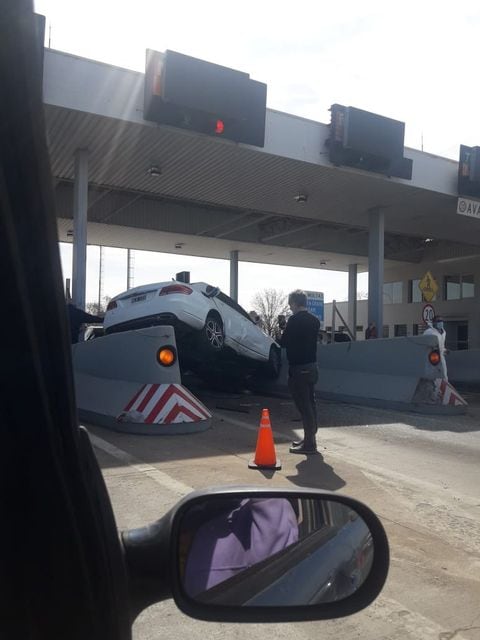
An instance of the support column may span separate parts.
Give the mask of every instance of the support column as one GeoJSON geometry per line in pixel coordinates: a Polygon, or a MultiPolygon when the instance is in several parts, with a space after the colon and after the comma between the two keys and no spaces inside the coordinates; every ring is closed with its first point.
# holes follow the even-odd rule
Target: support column
{"type": "Polygon", "coordinates": [[[104,278],[104,247],[100,245],[99,250],[99,276],[98,299],[98,314],[102,309],[102,305],[104,294],[103,286],[104,278]]]}
{"type": "Polygon", "coordinates": [[[380,339],[383,335],[383,295],[384,273],[384,212],[379,208],[369,211],[369,282],[368,305],[368,317],[367,322],[375,321],[377,329],[377,334],[380,339]]]}
{"type": "Polygon", "coordinates": [[[133,250],[127,248],[127,291],[133,287],[134,279],[134,255],[133,250]]]}
{"type": "Polygon", "coordinates": [[[355,337],[356,339],[357,313],[357,264],[349,264],[349,271],[348,294],[348,324],[350,329],[355,337]]]}
{"type": "Polygon", "coordinates": [[[74,203],[73,206],[73,232],[72,299],[74,304],[79,308],[85,310],[86,294],[86,266],[87,232],[88,190],[88,151],[85,149],[77,149],[75,153],[74,203]]]}
{"type": "Polygon", "coordinates": [[[238,303],[238,250],[234,250],[230,252],[230,297],[238,303]]]}

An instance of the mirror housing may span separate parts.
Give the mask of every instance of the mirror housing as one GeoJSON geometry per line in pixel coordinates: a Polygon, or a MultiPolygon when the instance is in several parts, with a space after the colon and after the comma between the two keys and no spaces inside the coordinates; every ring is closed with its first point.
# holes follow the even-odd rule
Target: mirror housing
{"type": "Polygon", "coordinates": [[[207,288],[207,290],[204,295],[208,298],[212,298],[216,297],[219,293],[220,292],[220,288],[218,287],[209,287],[211,288],[207,288]]]}
{"type": "MultiPolygon", "coordinates": [[[[372,603],[383,587],[388,573],[389,561],[389,550],[387,538],[383,527],[376,515],[362,503],[354,499],[330,492],[310,489],[273,489],[267,490],[248,487],[228,487],[195,492],[183,499],[159,521],[148,527],[124,532],[122,536],[131,591],[130,597],[133,604],[132,619],[143,609],[153,603],[172,596],[180,610],[191,617],[208,621],[253,622],[272,622],[332,619],[355,613],[372,603]],[[189,513],[220,501],[233,501],[237,504],[243,501],[271,501],[321,501],[357,514],[366,526],[373,546],[368,573],[355,588],[340,599],[334,599],[313,604],[288,604],[288,589],[282,590],[284,601],[275,605],[260,604],[266,601],[264,594],[255,603],[255,597],[243,604],[231,605],[228,594],[233,593],[235,589],[214,588],[209,590],[210,597],[192,598],[186,591],[179,562],[185,518],[189,513]]],[[[255,585],[260,583],[262,569],[264,580],[266,560],[248,567],[241,587],[243,596],[248,595],[249,587],[255,585]]],[[[286,586],[291,577],[288,571],[282,578],[286,586]]],[[[310,553],[303,554],[306,563],[310,553]]],[[[226,580],[225,585],[239,580],[226,580]]],[[[291,594],[296,591],[291,584],[291,594]]]]}

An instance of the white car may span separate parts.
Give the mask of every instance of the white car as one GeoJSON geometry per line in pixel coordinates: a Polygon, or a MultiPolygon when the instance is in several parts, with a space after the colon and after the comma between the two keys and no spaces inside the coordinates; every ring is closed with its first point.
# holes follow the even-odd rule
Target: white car
{"type": "Polygon", "coordinates": [[[237,355],[264,366],[264,372],[271,377],[277,377],[280,371],[281,361],[280,349],[276,342],[254,323],[247,312],[237,303],[217,288],[202,282],[190,284],[176,281],[171,281],[136,287],[116,296],[109,302],[104,320],[105,334],[165,324],[174,326],[179,346],[187,339],[194,338],[194,347],[211,356],[218,356],[222,353],[231,350],[237,355]]]}

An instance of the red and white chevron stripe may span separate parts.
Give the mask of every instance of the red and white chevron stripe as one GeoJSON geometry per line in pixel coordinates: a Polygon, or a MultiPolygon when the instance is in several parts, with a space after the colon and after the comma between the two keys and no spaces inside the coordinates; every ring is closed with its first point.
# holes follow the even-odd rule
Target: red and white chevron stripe
{"type": "Polygon", "coordinates": [[[439,398],[440,398],[443,405],[464,406],[468,404],[458,392],[447,380],[442,379],[437,381],[439,398]]]}
{"type": "Polygon", "coordinates": [[[125,407],[121,414],[116,419],[120,421],[129,421],[129,416],[135,416],[134,421],[149,424],[167,424],[189,422],[197,422],[211,418],[211,414],[204,405],[189,392],[186,388],[179,384],[144,384],[125,407]]]}

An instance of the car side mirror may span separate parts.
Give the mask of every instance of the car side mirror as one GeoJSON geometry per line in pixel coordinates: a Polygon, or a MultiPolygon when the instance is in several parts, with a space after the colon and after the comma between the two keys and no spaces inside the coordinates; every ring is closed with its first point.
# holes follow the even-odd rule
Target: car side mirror
{"type": "Polygon", "coordinates": [[[166,597],[173,597],[178,607],[187,615],[204,620],[241,622],[247,621],[266,622],[326,619],[349,615],[369,605],[379,594],[387,577],[389,562],[388,541],[383,527],[373,512],[359,501],[332,493],[312,490],[270,490],[230,488],[194,493],[183,500],[163,519],[148,528],[123,533],[126,560],[137,613],[150,604],[166,597]]]}
{"type": "Polygon", "coordinates": [[[211,298],[215,297],[219,294],[220,290],[220,288],[218,287],[208,287],[205,293],[204,294],[207,298],[211,298]]]}

